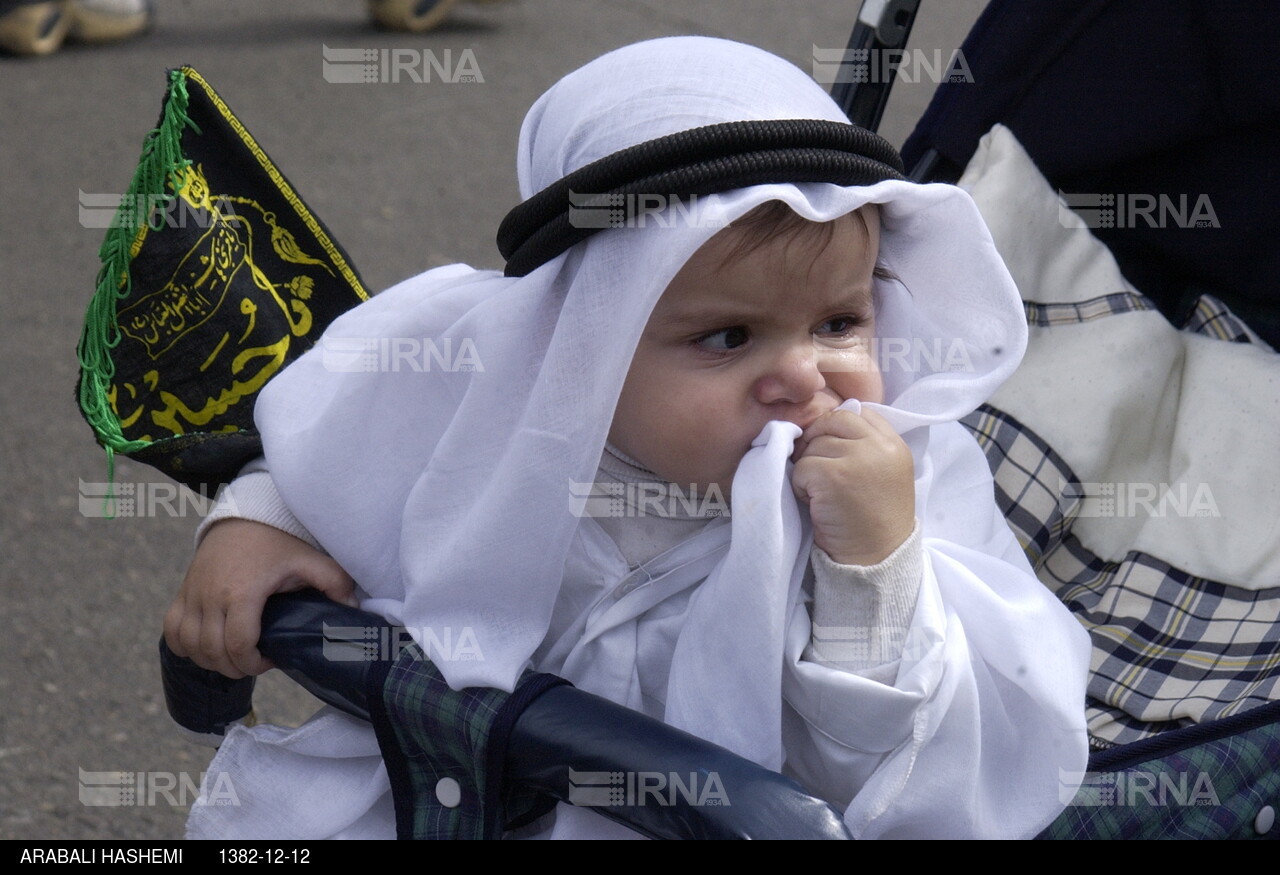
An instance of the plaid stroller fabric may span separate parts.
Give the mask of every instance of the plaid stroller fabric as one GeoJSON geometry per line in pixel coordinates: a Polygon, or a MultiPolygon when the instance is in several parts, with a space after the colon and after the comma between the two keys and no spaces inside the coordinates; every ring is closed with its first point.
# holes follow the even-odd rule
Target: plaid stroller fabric
{"type": "Polygon", "coordinates": [[[1275,802],[1280,789],[1280,706],[1280,701],[1216,723],[1179,730],[1138,743],[1093,755],[1088,773],[1064,777],[1064,789],[1079,783],[1081,787],[1062,814],[1039,837],[1049,839],[1280,838],[1280,830],[1275,827],[1275,802]]]}
{"type": "MultiPolygon", "coordinates": [[[[1091,494],[1062,457],[1031,429],[1006,412],[986,404],[963,421],[983,447],[993,471],[998,502],[1038,574],[1090,631],[1094,648],[1087,709],[1094,752],[1087,773],[1061,776],[1065,810],[1041,838],[1277,838],[1274,808],[1280,786],[1280,646],[1280,588],[1247,590],[1192,575],[1136,549],[1117,562],[1100,559],[1072,533],[1073,523],[1083,515],[1100,513],[1116,496],[1091,494]],[[1169,714],[1166,721],[1141,720],[1133,715],[1169,714]]],[[[1075,304],[1051,305],[1026,303],[1030,325],[1060,325],[1153,308],[1142,296],[1127,291],[1075,304]]],[[[1204,295],[1184,329],[1230,342],[1264,344],[1218,300],[1204,295]]]]}
{"type": "Polygon", "coordinates": [[[402,839],[498,839],[506,829],[517,828],[552,810],[554,800],[530,791],[503,793],[503,763],[509,735],[525,706],[546,690],[568,682],[551,675],[527,672],[512,693],[490,688],[451,689],[438,669],[415,643],[402,649],[394,661],[380,663],[381,674],[371,676],[370,714],[387,766],[395,800],[397,836],[402,839]]]}
{"type": "MultiPolygon", "coordinates": [[[[1280,588],[1246,590],[1188,574],[1155,557],[1133,550],[1120,561],[1104,561],[1072,535],[1072,524],[1083,515],[1099,515],[1114,497],[1090,494],[1062,457],[1031,429],[1000,409],[985,405],[963,421],[985,450],[995,478],[998,501],[1039,576],[1090,630],[1094,645],[1088,707],[1093,746],[1099,748],[1136,741],[1171,728],[1221,719],[1280,698],[1280,588]],[[1175,723],[1136,719],[1133,714],[1163,714],[1175,723]]],[[[1078,305],[1026,304],[1030,323],[1062,324],[1070,310],[1079,321],[1151,307],[1141,296],[1126,292],[1078,305]]],[[[1187,329],[1238,342],[1253,342],[1253,335],[1220,303],[1208,297],[1200,302],[1187,329]]]]}

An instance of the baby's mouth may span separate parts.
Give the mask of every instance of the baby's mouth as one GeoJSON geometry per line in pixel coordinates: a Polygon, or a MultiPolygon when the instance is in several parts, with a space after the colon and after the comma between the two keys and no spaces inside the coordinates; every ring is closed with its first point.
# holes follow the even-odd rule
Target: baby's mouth
{"type": "Polygon", "coordinates": [[[822,416],[838,408],[845,401],[829,388],[824,388],[815,396],[801,415],[789,419],[805,431],[822,416]]]}
{"type": "MultiPolygon", "coordinates": [[[[805,432],[821,417],[838,408],[845,400],[828,388],[823,388],[812,400],[810,404],[803,414],[790,419],[805,432]]],[[[798,460],[808,446],[808,442],[802,434],[795,442],[795,448],[791,457],[793,461],[798,460]]]]}

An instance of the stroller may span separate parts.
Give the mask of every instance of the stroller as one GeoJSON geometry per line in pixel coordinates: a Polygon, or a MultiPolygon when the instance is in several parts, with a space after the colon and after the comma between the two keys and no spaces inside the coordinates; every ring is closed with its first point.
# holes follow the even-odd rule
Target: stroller
{"type": "MultiPolygon", "coordinates": [[[[1095,677],[1089,691],[1096,752],[1085,776],[1064,776],[1064,786],[1083,785],[1045,837],[1275,836],[1273,806],[1280,802],[1280,706],[1274,693],[1280,650],[1275,622],[1247,624],[1256,637],[1191,649],[1214,664],[1188,696],[1198,700],[1205,688],[1229,690],[1193,720],[1179,716],[1161,722],[1128,716],[1165,678],[1186,678],[1165,633],[1214,599],[1213,610],[1228,615],[1247,602],[1252,617],[1278,599],[1275,588],[1226,593],[1229,584],[1189,574],[1140,550],[1115,563],[1086,550],[1075,524],[1101,506],[1065,455],[1038,432],[1036,423],[993,404],[974,412],[967,422],[989,455],[999,501],[1042,578],[1096,631],[1095,677]],[[1126,636],[1105,634],[1124,620],[1107,614],[1108,586],[1145,573],[1197,596],[1154,628],[1151,616],[1134,618],[1126,636]],[[1223,679],[1233,657],[1247,647],[1249,676],[1223,679]],[[1115,662],[1143,670],[1126,680],[1115,662]]],[[[733,754],[563,685],[556,678],[528,675],[513,694],[450,690],[412,644],[393,661],[359,659],[366,643],[395,633],[378,619],[304,596],[277,597],[264,620],[263,652],[331,705],[373,720],[392,773],[399,835],[492,837],[537,817],[555,800],[581,802],[586,789],[569,777],[626,771],[640,751],[661,751],[673,774],[714,768],[734,806],[601,804],[599,811],[653,837],[842,837],[844,824],[827,804],[733,754]],[[425,805],[464,787],[463,804],[425,805]],[[333,633],[335,629],[374,630],[371,639],[333,633]],[[351,658],[333,658],[342,648],[355,648],[351,658]]],[[[1154,169],[1162,141],[1137,144],[1108,121],[1122,150],[1100,147],[1077,130],[1069,135],[1045,127],[1043,104],[1060,105],[1065,84],[1079,81],[1079,67],[1110,71],[1111,26],[1128,25],[1123,12],[1100,3],[1044,4],[1028,23],[1015,2],[992,3],[962,48],[973,78],[944,85],[903,153],[916,179],[960,181],[988,128],[1004,123],[1058,191],[1099,193],[1134,190],[1115,180],[1134,167],[1154,169]],[[1038,45],[1035,72],[1007,46],[1038,45]],[[1054,162],[1052,146],[1081,143],[1078,154],[1054,162]],[[1099,155],[1122,156],[1099,171],[1099,155]]],[[[1148,234],[1149,228],[1120,226],[1101,231],[1126,277],[1145,295],[1107,295],[1102,302],[1029,300],[1027,309],[1034,328],[1105,322],[1103,315],[1158,312],[1201,332],[1249,346],[1276,342],[1276,308],[1243,279],[1276,275],[1273,250],[1214,239],[1215,249],[1197,254],[1184,235],[1148,234]],[[1216,245],[1241,247],[1251,256],[1228,260],[1216,245]],[[1215,267],[1194,271],[1180,263],[1198,257],[1215,267]]],[[[262,221],[254,257],[275,260],[305,280],[272,291],[284,315],[269,336],[296,340],[270,356],[258,374],[264,380],[318,336],[322,326],[365,295],[346,257],[310,213],[304,231],[281,230],[288,206],[296,199],[286,182],[278,205],[259,199],[235,212],[242,222],[262,221]]],[[[83,400],[112,396],[110,405],[83,403],[105,445],[155,464],[180,481],[207,492],[257,453],[250,410],[204,431],[151,440],[129,429],[127,397],[143,408],[141,381],[127,382],[128,361],[117,361],[118,379],[101,366],[111,355],[95,345],[88,329],[81,347],[83,400]]],[[[247,712],[252,681],[228,682],[162,652],[167,697],[177,722],[195,731],[217,732],[247,712]]],[[[901,50],[918,1],[868,3],[849,48],[857,53],[901,50]]],[[[888,82],[837,90],[837,98],[859,124],[874,128],[886,97],[888,82]]],[[[176,254],[187,250],[172,245],[151,274],[124,272],[139,284],[193,290],[206,280],[171,269],[176,254]]],[[[165,112],[179,131],[185,113],[230,117],[210,88],[193,89],[189,106],[171,89],[165,112]]],[[[1227,172],[1221,195],[1210,178],[1205,188],[1224,228],[1254,194],[1227,172]]],[[[235,150],[214,150],[228,166],[196,165],[210,177],[247,178],[264,172],[261,149],[242,167],[229,166],[235,150]]],[[[186,141],[153,139],[151,170],[175,167],[186,141]]],[[[148,351],[162,350],[164,320],[135,309],[148,351]]],[[[214,232],[201,238],[210,253],[238,265],[246,254],[214,232]]],[[[123,264],[118,240],[102,277],[116,299],[123,264]]],[[[1140,176],[1143,193],[1164,193],[1155,177],[1140,176]]],[[[164,193],[164,172],[139,182],[164,193]]],[[[114,324],[115,313],[96,312],[89,323],[114,324]]],[[[220,209],[217,199],[207,197],[192,209],[220,209]]],[[[855,72],[836,85],[861,85],[855,72]]],[[[133,264],[147,242],[135,238],[133,264]]],[[[216,366],[195,379],[217,380],[216,366]]]]}

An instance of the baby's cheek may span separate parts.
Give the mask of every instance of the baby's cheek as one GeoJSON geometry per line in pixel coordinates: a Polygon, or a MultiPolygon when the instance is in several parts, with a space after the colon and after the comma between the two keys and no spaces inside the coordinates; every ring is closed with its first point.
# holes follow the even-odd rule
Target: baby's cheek
{"type": "Polygon", "coordinates": [[[859,399],[860,400],[879,404],[883,404],[885,399],[884,384],[882,375],[878,369],[872,372],[869,385],[865,396],[859,399]]]}
{"type": "Polygon", "coordinates": [[[856,367],[827,374],[828,386],[843,400],[854,398],[862,402],[884,403],[884,381],[880,371],[869,354],[864,359],[858,362],[856,367]]]}

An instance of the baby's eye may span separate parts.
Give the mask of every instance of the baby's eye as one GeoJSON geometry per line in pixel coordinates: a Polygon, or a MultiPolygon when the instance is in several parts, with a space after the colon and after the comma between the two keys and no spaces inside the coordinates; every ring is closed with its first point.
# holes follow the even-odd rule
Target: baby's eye
{"type": "Polygon", "coordinates": [[[864,326],[867,320],[861,317],[850,315],[843,315],[828,319],[819,325],[815,333],[828,336],[849,336],[854,334],[856,330],[864,326]]]}
{"type": "Polygon", "coordinates": [[[745,327],[737,326],[731,328],[723,329],[701,337],[695,342],[699,347],[712,351],[723,351],[735,349],[745,344],[749,338],[749,332],[745,327]]]}

